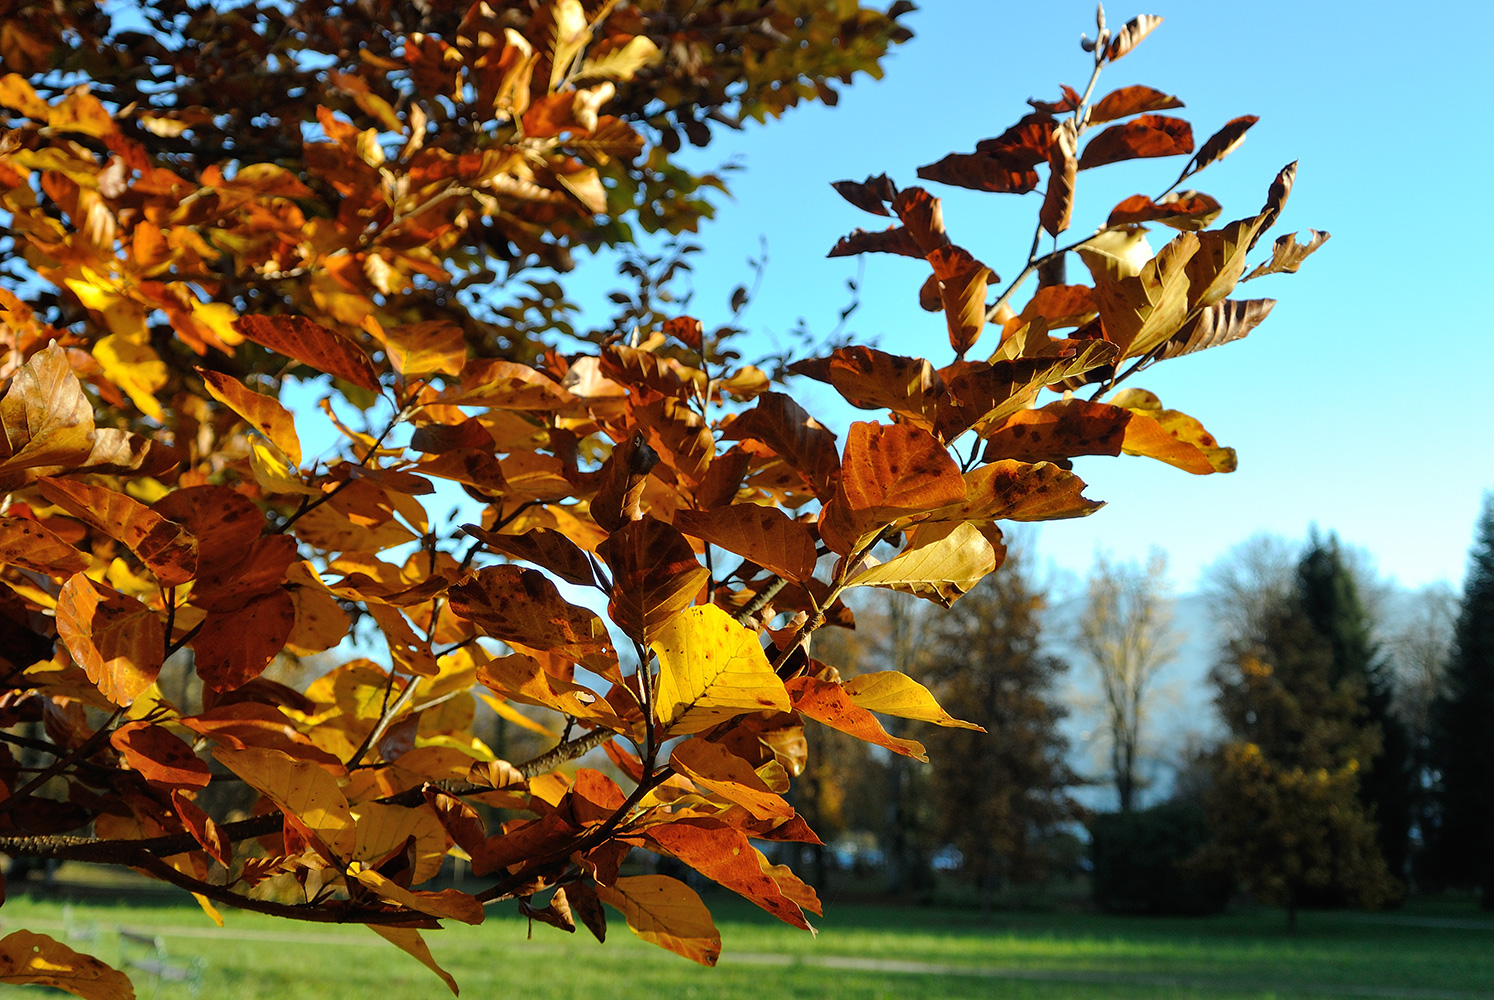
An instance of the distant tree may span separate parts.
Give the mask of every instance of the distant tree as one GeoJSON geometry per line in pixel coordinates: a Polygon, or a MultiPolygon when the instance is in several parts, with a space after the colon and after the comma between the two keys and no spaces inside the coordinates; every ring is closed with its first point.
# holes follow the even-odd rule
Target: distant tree
{"type": "MultiPolygon", "coordinates": [[[[1437,822],[1435,786],[1437,771],[1432,758],[1432,708],[1444,682],[1445,668],[1451,652],[1459,610],[1459,597],[1450,585],[1438,582],[1414,593],[1387,637],[1386,646],[1396,679],[1396,714],[1407,731],[1412,771],[1412,821],[1415,838],[1424,848],[1437,822]]],[[[1413,860],[1413,871],[1419,879],[1430,857],[1424,849],[1413,860]]],[[[1426,873],[1437,879],[1434,871],[1426,873]]]]}
{"type": "Polygon", "coordinates": [[[1005,881],[1028,884],[1042,881],[1051,870],[1050,835],[1059,825],[1079,819],[1082,811],[1066,792],[1078,780],[1064,762],[1068,743],[1057,728],[1066,710],[1053,702],[1055,680],[1068,667],[1062,660],[1041,652],[1039,615],[1045,598],[1014,548],[999,574],[990,575],[933,623],[933,652],[922,661],[920,677],[945,709],[957,717],[983,726],[986,732],[952,728],[935,730],[924,737],[933,761],[930,785],[936,816],[932,829],[939,843],[955,845],[963,855],[964,875],[979,886],[983,908],[988,910],[995,890],[1005,881]]]}
{"type": "Polygon", "coordinates": [[[1490,857],[1494,836],[1494,741],[1488,730],[1494,718],[1494,493],[1486,496],[1472,551],[1444,685],[1432,711],[1432,759],[1441,776],[1436,793],[1441,818],[1429,837],[1436,868],[1450,883],[1478,883],[1484,909],[1494,909],[1494,857],[1490,857]]]}
{"type": "Polygon", "coordinates": [[[1176,656],[1180,639],[1172,625],[1172,604],[1166,577],[1166,558],[1155,549],[1145,567],[1112,563],[1102,555],[1097,558],[1088,580],[1087,601],[1079,627],[1077,646],[1090,663],[1099,680],[1104,713],[1102,731],[1109,749],[1111,773],[1116,789],[1121,812],[1134,808],[1140,780],[1137,774],[1157,672],[1176,656]]]}
{"type": "Polygon", "coordinates": [[[1377,828],[1377,842],[1390,872],[1404,879],[1407,870],[1413,782],[1410,743],[1405,725],[1394,710],[1395,694],[1390,665],[1373,636],[1373,625],[1349,565],[1335,536],[1321,537],[1314,530],[1297,570],[1297,596],[1303,610],[1315,629],[1328,641],[1333,657],[1332,682],[1349,678],[1363,684],[1365,714],[1362,725],[1379,733],[1379,751],[1364,762],[1359,785],[1360,799],[1369,809],[1377,828]]]}
{"type": "Polygon", "coordinates": [[[1311,901],[1335,894],[1351,903],[1373,908],[1391,898],[1396,887],[1375,842],[1374,825],[1358,794],[1361,769],[1379,751],[1377,732],[1364,726],[1363,679],[1347,676],[1334,677],[1334,650],[1298,603],[1283,601],[1263,616],[1257,637],[1235,641],[1213,672],[1218,708],[1231,736],[1215,757],[1215,780],[1208,796],[1208,812],[1215,839],[1210,851],[1262,900],[1287,908],[1289,928],[1295,928],[1298,908],[1311,901]]]}
{"type": "Polygon", "coordinates": [[[1291,595],[1299,549],[1296,543],[1280,535],[1258,533],[1238,543],[1203,570],[1201,589],[1209,610],[1225,644],[1258,635],[1268,615],[1277,604],[1291,595]]]}

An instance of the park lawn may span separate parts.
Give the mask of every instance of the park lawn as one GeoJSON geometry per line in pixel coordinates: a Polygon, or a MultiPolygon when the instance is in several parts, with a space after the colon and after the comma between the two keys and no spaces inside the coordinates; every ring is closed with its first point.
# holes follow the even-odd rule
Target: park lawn
{"type": "MultiPolygon", "coordinates": [[[[599,945],[583,931],[572,937],[540,924],[526,940],[526,923],[500,906],[479,928],[458,926],[426,935],[436,959],[456,977],[466,996],[561,1000],[622,996],[868,1000],[914,996],[955,1000],[997,997],[1067,1000],[1152,998],[1405,997],[1409,1000],[1494,1000],[1494,920],[1480,926],[1424,926],[1387,923],[1355,913],[1307,913],[1297,936],[1286,935],[1279,911],[1255,911],[1195,920],[1120,918],[1078,914],[997,914],[987,923],[972,911],[832,904],[816,939],[782,925],[722,894],[708,895],[725,943],[721,967],[707,970],[635,939],[613,913],[607,945],[599,945]]],[[[433,974],[365,929],[288,923],[231,911],[221,932],[194,906],[79,904],[71,906],[71,923],[100,931],[93,944],[74,943],[111,964],[119,958],[114,928],[161,929],[173,963],[202,957],[205,969],[200,997],[214,1000],[322,1000],[326,998],[423,999],[449,995],[433,974]]],[[[0,920],[8,931],[24,927],[62,939],[62,904],[17,895],[0,907],[0,920]]],[[[141,1000],[188,998],[186,987],[134,976],[141,1000]]],[[[1471,907],[1391,914],[1388,919],[1455,918],[1478,923],[1471,907]]]]}

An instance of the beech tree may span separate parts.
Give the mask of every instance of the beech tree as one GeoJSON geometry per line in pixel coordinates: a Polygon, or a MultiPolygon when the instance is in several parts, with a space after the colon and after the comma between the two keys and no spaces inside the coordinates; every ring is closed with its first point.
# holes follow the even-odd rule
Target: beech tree
{"type": "MultiPolygon", "coordinates": [[[[950,346],[936,362],[853,345],[793,366],[869,413],[840,439],[735,350],[733,334],[686,315],[642,315],[622,334],[587,337],[557,317],[557,287],[499,282],[493,264],[567,266],[571,248],[631,239],[635,227],[688,228],[705,212],[670,153],[680,134],[704,142],[712,122],[770,115],[878,63],[906,10],[768,0],[745,13],[729,2],[283,4],[236,8],[157,0],[116,22],[113,7],[12,4],[4,24],[0,203],[7,257],[0,296],[6,384],[1,402],[0,853],[126,866],[191,892],[213,920],[228,906],[295,920],[366,924],[457,989],[421,936],[447,919],[475,923],[502,900],[537,922],[604,935],[611,906],[637,935],[707,965],[722,947],[708,910],[681,881],[619,872],[633,849],[675,858],[801,929],[821,907],[813,890],[751,841],[817,842],[782,794],[806,761],[805,718],[908,755],[876,715],[958,726],[920,683],[892,670],[840,679],[810,648],[817,630],[853,624],[842,597],[856,586],[899,589],[947,606],[1000,565],[1001,523],[1085,516],[1097,509],[1070,463],[1077,455],[1145,455],[1197,475],[1233,470],[1234,452],[1130,379],[1158,363],[1245,337],[1273,302],[1229,297],[1239,283],[1297,267],[1328,235],[1282,236],[1247,263],[1289,197],[1295,166],[1275,177],[1259,210],[1212,230],[1221,205],[1187,183],[1239,146],[1255,117],[1230,120],[1197,147],[1175,96],[1144,86],[1097,92],[1101,74],[1161,22],[1146,15],[1085,41],[1087,85],[1038,102],[1011,129],[918,170],[921,179],[1008,195],[1042,191],[1029,251],[1007,283],[948,230],[937,196],[882,175],[836,188],[891,228],[847,235],[831,253],[893,252],[927,263],[921,301],[944,316],[950,346]],[[1040,253],[1076,219],[1079,174],[1115,161],[1183,157],[1175,180],[1103,213],[1088,234],[1040,253]],[[501,760],[471,731],[475,698],[553,713],[552,747],[530,760],[501,760]],[[301,691],[263,676],[276,656],[338,649],[354,614],[375,624],[385,658],[345,657],[301,691]],[[343,437],[337,456],[310,458],[279,395],[288,375],[314,380],[326,397],[319,414],[343,437]],[[201,704],[175,703],[156,682],[166,661],[182,657],[202,684],[201,704]],[[433,516],[438,482],[457,485],[485,506],[479,524],[433,516]],[[421,889],[451,853],[470,858],[476,891],[421,889]],[[1077,253],[1091,283],[1045,284],[1018,298],[1027,278],[1077,253]],[[209,785],[243,787],[256,803],[242,820],[207,810],[209,785]],[[50,763],[23,767],[12,748],[34,751],[50,763]],[[490,827],[479,804],[517,816],[490,827]]],[[[22,930],[0,939],[0,982],[50,984],[96,1000],[133,996],[123,974],[46,936],[22,930]]]]}

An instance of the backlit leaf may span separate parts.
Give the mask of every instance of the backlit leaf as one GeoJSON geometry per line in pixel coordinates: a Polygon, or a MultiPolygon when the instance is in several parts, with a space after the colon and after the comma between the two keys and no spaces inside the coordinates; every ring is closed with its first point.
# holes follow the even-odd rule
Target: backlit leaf
{"type": "Polygon", "coordinates": [[[176,586],[191,580],[196,572],[197,541],[187,529],[162,517],[123,493],[75,481],[43,477],[38,483],[41,492],[54,504],[129,547],[151,571],[163,586],[176,586]]]}
{"type": "Polygon", "coordinates": [[[997,568],[997,560],[993,545],[973,526],[964,522],[945,522],[920,528],[910,540],[909,547],[892,559],[864,570],[848,581],[847,586],[877,586],[911,593],[947,606],[997,568]]]}
{"type": "Polygon", "coordinates": [[[110,743],[123,755],[125,762],[149,781],[173,788],[194,789],[206,788],[211,780],[208,765],[196,755],[188,744],[162,726],[140,721],[122,724],[110,734],[110,743]]]}
{"type": "Polygon", "coordinates": [[[861,708],[877,713],[928,722],[945,727],[961,728],[984,732],[983,728],[975,724],[955,719],[942,709],[927,688],[902,673],[894,671],[875,671],[855,676],[844,684],[845,693],[861,708]]]}
{"type": "Polygon", "coordinates": [[[820,903],[811,890],[785,869],[771,866],[761,852],[752,846],[743,832],[718,820],[701,818],[680,820],[651,827],[644,832],[645,837],[664,852],[687,864],[701,874],[732,890],[784,922],[804,930],[812,930],[802,910],[820,913],[820,903]],[[788,883],[788,889],[780,883],[780,879],[788,883]]]}
{"type": "Polygon", "coordinates": [[[767,785],[750,764],[718,744],[695,737],[677,744],[671,753],[671,766],[691,780],[742,806],[756,819],[785,818],[794,815],[794,810],[783,798],[767,785]]]}
{"type": "Polygon", "coordinates": [[[1275,299],[1255,299],[1251,300],[1224,300],[1202,309],[1175,335],[1162,345],[1156,356],[1165,359],[1195,352],[1243,338],[1269,314],[1275,303],[1275,299]]]}
{"type": "Polygon", "coordinates": [[[1187,318],[1189,281],[1185,265],[1199,250],[1199,238],[1191,233],[1182,233],[1168,244],[1133,277],[1112,280],[1102,271],[1095,271],[1095,295],[1106,338],[1121,347],[1121,358],[1143,355],[1177,332],[1187,318]]]}
{"type": "Polygon", "coordinates": [[[927,762],[928,758],[924,746],[916,741],[889,735],[873,713],[855,703],[840,685],[814,677],[802,676],[787,681],[786,686],[795,710],[810,718],[862,740],[885,748],[901,755],[927,762]]]}
{"type": "Polygon", "coordinates": [[[1130,159],[1172,156],[1192,152],[1194,148],[1191,126],[1184,120],[1165,116],[1148,114],[1105,129],[1087,143],[1078,161],[1078,169],[1082,170],[1130,159]]]}
{"type": "Polygon", "coordinates": [[[218,372],[197,368],[208,391],[212,396],[235,412],[285,454],[292,464],[299,465],[301,461],[301,448],[291,414],[274,398],[249,389],[236,379],[218,372]]]}
{"type": "Polygon", "coordinates": [[[695,733],[741,714],[768,710],[789,711],[789,701],[782,684],[763,652],[757,633],[741,626],[716,605],[686,608],[663,625],[651,646],[660,660],[656,707],[658,721],[671,736],[695,733]]]}
{"type": "Polygon", "coordinates": [[[471,580],[450,589],[449,596],[452,612],[475,623],[490,637],[535,649],[552,651],[580,662],[602,667],[615,660],[607,630],[598,615],[563,600],[553,583],[540,572],[511,565],[483,567],[471,580]]]}
{"type": "Polygon", "coordinates": [[[11,564],[57,578],[63,578],[86,569],[90,563],[89,558],[40,522],[27,518],[0,517],[0,564],[11,564]]]}
{"type": "Polygon", "coordinates": [[[213,751],[213,756],[242,780],[274,802],[277,807],[296,818],[340,858],[350,858],[354,852],[356,833],[353,819],[347,801],[336,780],[319,765],[307,760],[297,759],[280,750],[251,747],[235,750],[219,747],[213,751]]]}
{"type": "Polygon", "coordinates": [[[0,940],[0,983],[15,985],[35,984],[60,989],[86,1000],[134,1000],[135,993],[126,975],[90,956],[84,955],[49,937],[24,930],[17,930],[0,940]]]}
{"type": "Polygon", "coordinates": [[[695,892],[683,883],[663,875],[622,876],[611,886],[595,886],[596,896],[622,913],[630,929],[641,938],[705,966],[714,966],[720,956],[721,940],[708,910],[695,892]]]}
{"type": "Polygon", "coordinates": [[[79,572],[61,587],[56,608],[58,633],[68,651],[104,696],[117,705],[129,705],[155,682],[165,655],[165,626],[160,614],[139,601],[96,583],[79,572]]]}
{"type": "Polygon", "coordinates": [[[1308,242],[1299,244],[1296,239],[1296,234],[1288,234],[1277,239],[1273,245],[1271,259],[1253,269],[1243,280],[1250,280],[1267,274],[1296,272],[1304,260],[1331,237],[1327,231],[1309,230],[1310,236],[1308,242]]]}
{"type": "Polygon", "coordinates": [[[66,353],[54,343],[31,357],[14,375],[0,405],[0,419],[3,423],[5,458],[0,463],[0,473],[45,466],[65,466],[84,461],[91,452],[94,427],[93,410],[67,360],[66,353]]]}
{"type": "Polygon", "coordinates": [[[1184,175],[1191,175],[1227,156],[1242,144],[1246,133],[1260,119],[1254,115],[1245,115],[1233,119],[1227,123],[1200,146],[1184,175]]]}
{"type": "Polygon", "coordinates": [[[376,924],[369,924],[369,929],[412,956],[438,976],[454,995],[459,995],[459,988],[455,979],[436,962],[418,929],[376,924]]]}
{"type": "Polygon", "coordinates": [[[208,689],[219,692],[234,690],[259,676],[282,649],[296,624],[295,606],[285,589],[277,587],[231,610],[209,612],[200,630],[191,642],[197,672],[208,689]]]}
{"type": "Polygon", "coordinates": [[[369,391],[377,392],[379,388],[377,370],[366,353],[352,341],[305,317],[247,315],[239,318],[234,325],[236,330],[246,338],[262,346],[369,391]]]}
{"type": "Polygon", "coordinates": [[[1164,409],[1157,396],[1142,389],[1123,389],[1111,398],[1112,405],[1126,408],[1135,416],[1126,427],[1123,447],[1124,453],[1154,458],[1194,474],[1225,473],[1234,471],[1236,467],[1235,449],[1220,446],[1197,420],[1178,411],[1164,409]]]}
{"type": "Polygon", "coordinates": [[[675,516],[674,524],[684,532],[735,553],[784,578],[801,582],[813,575],[816,563],[815,538],[808,526],[789,517],[779,509],[755,504],[736,504],[705,511],[681,510],[675,516]]]}

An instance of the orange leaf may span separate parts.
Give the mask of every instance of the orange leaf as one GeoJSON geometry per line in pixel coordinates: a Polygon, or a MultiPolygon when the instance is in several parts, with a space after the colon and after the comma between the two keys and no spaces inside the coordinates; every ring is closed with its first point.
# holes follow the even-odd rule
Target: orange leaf
{"type": "Polygon", "coordinates": [[[78,953],[49,937],[20,929],[0,940],[0,983],[16,985],[36,984],[61,989],[87,1000],[134,1000],[135,994],[127,976],[90,956],[78,953]]]}
{"type": "Polygon", "coordinates": [[[232,864],[233,847],[216,823],[198,806],[177,789],[170,792],[172,804],[187,829],[207,853],[226,868],[232,864]]]}
{"type": "Polygon", "coordinates": [[[1144,195],[1133,195],[1120,203],[1111,211],[1106,224],[1111,227],[1156,221],[1180,230],[1189,231],[1201,229],[1217,218],[1222,209],[1218,201],[1210,196],[1189,190],[1169,193],[1155,202],[1144,195]]]}
{"type": "Polygon", "coordinates": [[[165,625],[159,614],[137,600],[95,583],[80,573],[73,576],[61,587],[56,608],[58,633],[69,652],[104,696],[116,705],[129,705],[155,681],[165,656],[165,625]]]}
{"type": "Polygon", "coordinates": [[[839,461],[835,446],[835,434],[810,416],[788,394],[769,392],[759,397],[756,405],[726,426],[723,437],[733,440],[752,439],[767,445],[787,464],[802,475],[817,497],[825,501],[832,495],[839,461]]]}
{"type": "Polygon", "coordinates": [[[230,376],[201,368],[196,368],[210,395],[234,411],[274,445],[295,465],[299,466],[301,459],[301,448],[291,414],[275,399],[252,390],[230,376]]]}
{"type": "Polygon", "coordinates": [[[950,520],[981,521],[1004,519],[1019,521],[1040,521],[1085,516],[1104,506],[1102,502],[1090,500],[1081,495],[1086,485],[1079,477],[1048,462],[1032,464],[1009,459],[984,465],[965,474],[969,498],[962,503],[934,510],[925,520],[930,521],[950,520]]]}
{"type": "Polygon", "coordinates": [[[488,548],[512,558],[524,560],[544,569],[573,585],[587,587],[596,586],[597,582],[592,562],[585,551],[558,530],[540,527],[517,535],[497,533],[469,524],[463,524],[461,530],[466,534],[483,542],[488,548]]]}
{"type": "Polygon", "coordinates": [[[906,514],[964,500],[966,487],[957,467],[944,448],[928,432],[907,424],[887,425],[859,422],[853,424],[846,443],[841,475],[834,498],[821,512],[820,524],[821,536],[834,551],[848,555],[872,534],[906,514]]]}
{"type": "Polygon", "coordinates": [[[352,857],[355,846],[356,831],[347,801],[336,780],[321,767],[309,760],[297,759],[279,750],[256,748],[234,750],[218,747],[212,755],[242,780],[274,802],[277,807],[298,820],[340,858],[352,857]]]}
{"type": "Polygon", "coordinates": [[[925,762],[929,759],[922,744],[917,741],[890,736],[871,712],[859,706],[846,694],[841,685],[813,677],[801,676],[788,681],[786,685],[795,710],[810,718],[869,743],[875,744],[902,755],[925,762]]]}
{"type": "Polygon", "coordinates": [[[110,734],[110,742],[124,757],[126,763],[152,783],[173,788],[203,789],[210,783],[209,766],[193,752],[191,747],[164,727],[143,721],[122,724],[110,734]]]}
{"type": "Polygon", "coordinates": [[[794,895],[802,895],[801,888],[806,891],[811,912],[819,913],[819,903],[810,890],[784,869],[774,869],[770,874],[768,861],[749,841],[743,832],[718,820],[700,818],[674,821],[646,828],[642,833],[643,837],[661,851],[692,867],[701,874],[737,893],[786,923],[804,930],[813,930],[799,905],[778,882],[780,877],[790,884],[794,895]]]}
{"type": "Polygon", "coordinates": [[[234,324],[236,330],[245,337],[264,347],[372,392],[379,391],[378,373],[373,363],[361,347],[350,340],[307,318],[298,316],[265,316],[250,315],[240,317],[234,324]]]}
{"type": "Polygon", "coordinates": [[[612,886],[597,885],[595,893],[598,898],[622,912],[629,927],[638,937],[706,966],[715,966],[720,954],[721,940],[708,910],[694,891],[677,880],[661,875],[619,877],[612,886]]]}
{"type": "Polygon", "coordinates": [[[747,761],[733,754],[721,745],[697,737],[675,745],[671,755],[671,763],[674,768],[696,783],[745,808],[756,819],[787,818],[795,814],[793,808],[765,782],[747,761]]]}
{"type": "Polygon", "coordinates": [[[176,586],[191,580],[196,572],[198,544],[192,534],[182,526],[166,519],[122,493],[74,481],[43,477],[38,482],[39,489],[51,502],[129,547],[151,571],[163,586],[176,586]]]}
{"type": "Polygon", "coordinates": [[[735,504],[706,511],[682,510],[675,514],[674,524],[682,531],[741,556],[787,579],[802,583],[813,575],[817,558],[813,533],[807,525],[794,520],[777,508],[754,504],[735,504]]]}
{"type": "Polygon", "coordinates": [[[1183,107],[1184,103],[1176,97],[1144,85],[1134,85],[1114,90],[1092,106],[1089,118],[1091,125],[1142,113],[1183,107]]]}
{"type": "Polygon", "coordinates": [[[69,467],[84,463],[93,449],[94,423],[93,411],[67,359],[65,351],[53,343],[31,357],[14,375],[0,405],[0,421],[4,424],[0,438],[0,481],[10,480],[3,474],[41,467],[69,467]]]}
{"type": "Polygon", "coordinates": [[[986,461],[1013,459],[1032,462],[1064,460],[1075,456],[1092,454],[1116,456],[1120,454],[1131,413],[1107,404],[1070,399],[1056,401],[1038,409],[1022,410],[1010,417],[988,436],[984,457],[986,461]]]}
{"type": "Polygon", "coordinates": [[[0,517],[0,564],[15,565],[56,578],[63,578],[86,569],[90,563],[89,558],[38,521],[28,518],[0,517]]]}

